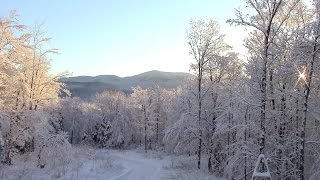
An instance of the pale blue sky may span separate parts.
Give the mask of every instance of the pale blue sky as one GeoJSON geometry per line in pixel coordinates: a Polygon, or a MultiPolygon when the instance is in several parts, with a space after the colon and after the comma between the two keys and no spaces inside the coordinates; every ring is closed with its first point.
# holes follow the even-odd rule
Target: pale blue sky
{"type": "Polygon", "coordinates": [[[156,1],[148,0],[77,0],[58,0],[54,1],[44,0],[40,1],[8,0],[1,0],[0,12],[0,16],[8,15],[11,10],[15,9],[19,12],[21,23],[28,25],[32,25],[38,22],[45,22],[44,29],[48,36],[54,37],[50,46],[59,49],[61,54],[53,56],[52,69],[53,73],[69,70],[74,75],[88,75],[111,74],[122,76],[132,75],[151,70],[156,70],[180,72],[188,72],[192,59],[189,55],[188,50],[188,46],[185,32],[188,25],[188,21],[192,18],[201,18],[206,19],[213,18],[219,22],[223,33],[227,34],[227,42],[236,48],[235,51],[242,51],[243,29],[232,27],[225,23],[226,20],[234,17],[234,8],[238,7],[242,1],[240,0],[160,0],[156,1]]]}

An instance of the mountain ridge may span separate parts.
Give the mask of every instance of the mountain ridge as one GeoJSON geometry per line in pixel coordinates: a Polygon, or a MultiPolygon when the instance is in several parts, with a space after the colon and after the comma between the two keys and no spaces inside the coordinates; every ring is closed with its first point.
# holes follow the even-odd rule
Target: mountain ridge
{"type": "Polygon", "coordinates": [[[132,87],[139,86],[143,88],[149,88],[155,85],[168,89],[173,89],[182,84],[184,79],[193,76],[189,73],[181,72],[168,72],[153,70],[134,75],[125,77],[121,77],[114,75],[108,75],[86,76],[81,76],[65,77],[60,79],[60,81],[66,84],[66,88],[70,91],[73,97],[79,97],[83,99],[89,99],[94,98],[95,94],[100,93],[107,90],[120,90],[129,93],[132,91],[132,87]]]}

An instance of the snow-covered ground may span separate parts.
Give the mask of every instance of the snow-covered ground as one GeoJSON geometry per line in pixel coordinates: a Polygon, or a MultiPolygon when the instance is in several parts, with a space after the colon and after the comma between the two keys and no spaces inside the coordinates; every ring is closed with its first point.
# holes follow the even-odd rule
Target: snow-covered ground
{"type": "Polygon", "coordinates": [[[36,167],[34,163],[30,162],[27,157],[16,161],[16,165],[10,166],[2,166],[0,170],[0,179],[76,179],[99,179],[122,180],[148,180],[179,179],[190,179],[195,180],[216,179],[216,178],[194,168],[195,164],[193,159],[187,157],[169,156],[164,155],[164,154],[152,151],[145,153],[141,150],[112,150],[100,149],[96,150],[87,148],[75,148],[71,154],[72,157],[69,161],[58,163],[42,169],[36,167]]]}

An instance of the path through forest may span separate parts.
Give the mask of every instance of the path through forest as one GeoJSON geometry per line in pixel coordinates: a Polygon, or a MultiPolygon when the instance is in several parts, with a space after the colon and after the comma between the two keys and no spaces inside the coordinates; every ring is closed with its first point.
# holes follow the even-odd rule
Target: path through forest
{"type": "Polygon", "coordinates": [[[120,163],[124,168],[123,172],[121,174],[111,178],[113,180],[150,180],[148,179],[156,180],[160,180],[161,178],[161,170],[162,172],[164,166],[165,160],[157,158],[149,158],[147,157],[143,154],[132,151],[124,152],[115,151],[111,151],[110,154],[114,161],[114,163],[120,163]]]}
{"type": "MultiPolygon", "coordinates": [[[[11,166],[4,166],[0,167],[0,179],[56,179],[63,180],[67,179],[76,180],[82,179],[89,180],[164,180],[168,179],[179,180],[199,180],[216,179],[215,177],[204,172],[196,169],[196,165],[192,163],[196,157],[174,156],[169,156],[159,152],[151,151],[147,153],[140,149],[136,150],[119,150],[97,149],[76,147],[70,152],[70,156],[66,156],[61,159],[53,159],[42,169],[33,164],[27,163],[31,161],[18,160],[11,166]]],[[[32,154],[24,157],[24,159],[33,158],[32,154]]]]}

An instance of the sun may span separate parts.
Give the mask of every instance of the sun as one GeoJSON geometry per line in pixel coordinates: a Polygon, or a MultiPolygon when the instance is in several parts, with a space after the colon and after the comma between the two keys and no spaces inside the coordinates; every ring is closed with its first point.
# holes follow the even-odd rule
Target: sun
{"type": "Polygon", "coordinates": [[[305,80],[306,77],[304,72],[300,73],[299,71],[299,79],[305,80]]]}
{"type": "Polygon", "coordinates": [[[303,84],[307,85],[308,84],[307,81],[307,68],[304,66],[302,67],[303,70],[302,71],[298,70],[302,68],[300,68],[298,68],[295,64],[295,67],[297,71],[297,79],[296,83],[294,87],[296,87],[299,83],[300,82],[303,84]]]}

